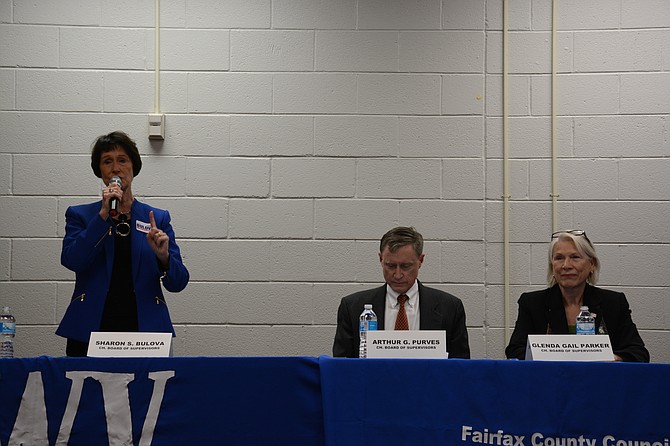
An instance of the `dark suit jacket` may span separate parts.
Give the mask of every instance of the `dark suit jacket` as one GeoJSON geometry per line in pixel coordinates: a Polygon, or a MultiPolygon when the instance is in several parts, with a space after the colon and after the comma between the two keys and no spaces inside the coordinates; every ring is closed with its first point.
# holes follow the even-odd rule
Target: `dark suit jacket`
{"type": "MultiPolygon", "coordinates": [[[[420,330],[445,330],[449,358],[470,358],[470,354],[464,307],[460,299],[446,292],[425,286],[419,283],[420,330]]],[[[357,358],[359,354],[359,318],[365,304],[371,303],[378,318],[378,330],[384,330],[386,290],[386,284],[377,288],[358,292],[342,298],[337,315],[337,327],[333,347],[333,357],[357,358]]]]}
{"type": "MultiPolygon", "coordinates": [[[[614,354],[619,355],[624,361],[649,362],[650,356],[632,320],[629,305],[624,294],[619,292],[598,288],[587,284],[584,293],[584,305],[588,306],[590,311],[596,314],[596,334],[609,334],[614,354]]],[[[524,359],[528,334],[568,334],[568,324],[565,312],[561,293],[558,284],[553,287],[535,292],[523,293],[518,300],[518,315],[514,330],[509,343],[505,351],[508,358],[524,359]]]]}
{"type": "MultiPolygon", "coordinates": [[[[114,231],[111,219],[104,220],[98,215],[102,204],[98,202],[69,207],[66,212],[66,234],[63,241],[61,264],[76,273],[76,281],[71,301],[56,332],[60,336],[88,343],[91,331],[98,331],[111,279],[114,260],[114,231]]],[[[133,288],[136,296],[139,332],[174,332],[160,283],[169,291],[174,292],[180,291],[188,284],[189,274],[183,263],[170,222],[170,213],[135,200],[131,209],[131,252],[133,288]],[[158,261],[146,240],[146,233],[139,231],[135,222],[150,223],[149,213],[153,210],[157,227],[169,236],[169,265],[167,271],[162,271],[158,261]]]]}

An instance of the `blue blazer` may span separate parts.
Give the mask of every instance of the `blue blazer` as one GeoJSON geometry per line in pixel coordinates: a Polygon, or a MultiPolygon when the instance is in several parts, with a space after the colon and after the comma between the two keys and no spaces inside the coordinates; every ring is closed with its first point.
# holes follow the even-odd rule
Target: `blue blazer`
{"type": "MultiPolygon", "coordinates": [[[[63,240],[61,264],[76,273],[76,281],[71,301],[56,332],[57,335],[87,343],[91,332],[99,330],[113,269],[115,229],[111,219],[104,220],[98,215],[102,204],[98,202],[69,207],[66,212],[66,234],[63,240]]],[[[176,243],[168,211],[155,208],[134,199],[131,209],[131,250],[133,285],[136,296],[139,332],[174,332],[161,284],[170,292],[178,292],[185,288],[189,279],[189,274],[182,262],[179,248],[176,243]],[[149,211],[153,211],[157,227],[169,236],[169,265],[167,271],[163,271],[155,255],[146,241],[146,233],[139,230],[136,222],[150,224],[149,211]]]]}
{"type": "MultiPolygon", "coordinates": [[[[464,308],[461,299],[443,291],[425,286],[419,281],[420,330],[445,330],[449,358],[470,358],[470,353],[464,308]]],[[[365,304],[372,304],[378,319],[378,330],[384,330],[386,291],[386,284],[380,287],[355,293],[342,299],[338,309],[336,332],[333,347],[333,357],[357,358],[359,354],[359,318],[365,304]]]]}

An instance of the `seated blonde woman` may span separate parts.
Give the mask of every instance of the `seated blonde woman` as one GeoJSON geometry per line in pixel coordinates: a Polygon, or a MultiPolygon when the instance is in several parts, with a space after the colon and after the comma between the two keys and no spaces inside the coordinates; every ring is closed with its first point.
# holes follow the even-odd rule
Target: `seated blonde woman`
{"type": "Polygon", "coordinates": [[[518,301],[518,315],[514,330],[509,343],[505,351],[507,358],[524,359],[528,334],[566,334],[575,333],[576,319],[582,305],[588,306],[591,313],[595,314],[596,334],[609,334],[615,361],[649,362],[650,356],[631,317],[631,311],[625,295],[622,293],[595,287],[599,275],[600,263],[593,245],[587,237],[585,231],[575,230],[554,232],[549,249],[549,257],[547,277],[549,288],[542,290],[522,294],[518,301]]]}

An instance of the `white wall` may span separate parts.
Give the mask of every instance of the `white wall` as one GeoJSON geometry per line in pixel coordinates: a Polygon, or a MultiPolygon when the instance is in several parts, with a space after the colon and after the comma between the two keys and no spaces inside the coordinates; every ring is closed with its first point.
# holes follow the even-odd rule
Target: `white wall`
{"type": "MultiPolygon", "coordinates": [[[[503,358],[504,342],[502,236],[502,0],[162,0],[161,5],[161,111],[166,114],[166,139],[161,144],[148,140],[147,114],[154,110],[154,2],[150,0],[1,0],[0,11],[0,305],[11,304],[18,321],[17,355],[63,355],[64,341],[52,334],[69,301],[74,275],[59,262],[66,206],[96,200],[101,185],[89,168],[90,145],[97,136],[120,128],[137,140],[145,165],[133,188],[139,199],[169,209],[192,281],[183,293],[167,296],[178,335],[175,346],[176,355],[330,355],[338,300],[352,291],[378,285],[382,279],[376,256],[379,236],[395,225],[414,225],[427,239],[423,281],[458,295],[465,302],[473,358],[503,358]]],[[[599,251],[603,265],[601,286],[626,291],[638,326],[655,362],[670,362],[670,114],[670,1],[562,0],[558,12],[558,78],[559,226],[585,229],[599,251]]],[[[544,287],[547,246],[552,228],[550,194],[551,0],[512,0],[509,68],[512,322],[519,293],[544,287]]]]}

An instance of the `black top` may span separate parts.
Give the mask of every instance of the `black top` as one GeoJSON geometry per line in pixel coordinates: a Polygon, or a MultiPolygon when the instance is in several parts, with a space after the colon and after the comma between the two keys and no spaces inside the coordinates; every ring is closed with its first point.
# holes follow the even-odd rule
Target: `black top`
{"type": "MultiPolygon", "coordinates": [[[[596,334],[608,334],[611,342],[613,353],[620,356],[624,361],[637,362],[650,362],[650,356],[636,327],[632,320],[631,313],[625,294],[592,286],[587,283],[584,293],[583,304],[589,307],[589,311],[596,314],[596,334]]],[[[507,358],[524,359],[528,334],[569,334],[568,325],[561,293],[559,285],[546,289],[522,294],[518,301],[518,315],[514,330],[509,343],[505,351],[507,358]]]]}
{"type": "Polygon", "coordinates": [[[100,325],[100,332],[138,332],[138,321],[136,299],[133,285],[131,255],[131,236],[122,236],[115,233],[114,262],[111,280],[100,325]]]}

